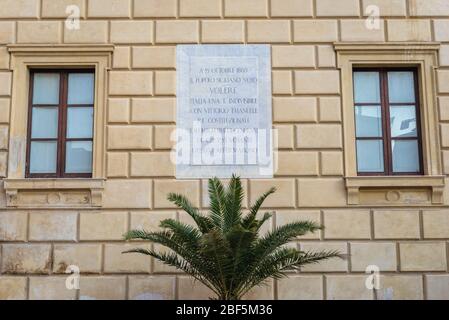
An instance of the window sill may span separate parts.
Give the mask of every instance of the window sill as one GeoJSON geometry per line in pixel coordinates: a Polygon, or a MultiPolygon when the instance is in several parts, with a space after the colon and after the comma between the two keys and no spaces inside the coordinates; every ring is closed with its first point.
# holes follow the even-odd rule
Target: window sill
{"type": "Polygon", "coordinates": [[[4,179],[4,188],[6,192],[7,207],[101,207],[105,181],[104,179],[79,179],[76,178],[72,179],[4,179]]]}
{"type": "Polygon", "coordinates": [[[395,204],[422,204],[426,201],[424,196],[428,194],[427,201],[431,204],[442,204],[445,181],[444,176],[359,176],[357,177],[346,177],[345,182],[347,193],[347,200],[349,205],[368,204],[395,204]],[[372,192],[378,190],[379,192],[372,192]]]}

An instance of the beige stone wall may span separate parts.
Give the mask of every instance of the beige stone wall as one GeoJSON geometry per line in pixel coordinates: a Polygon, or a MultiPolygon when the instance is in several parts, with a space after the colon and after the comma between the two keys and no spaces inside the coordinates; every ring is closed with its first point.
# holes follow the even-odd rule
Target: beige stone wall
{"type": "Polygon", "coordinates": [[[175,126],[176,78],[175,45],[188,43],[267,43],[272,45],[274,126],[280,133],[279,170],[274,179],[245,181],[247,205],[270,186],[278,187],[278,192],[266,202],[267,208],[276,211],[271,227],[299,219],[309,219],[322,223],[326,228],[323,232],[298,239],[297,245],[302,249],[335,249],[350,255],[347,261],[334,260],[305,268],[287,280],[271,281],[268,286],[255,290],[248,298],[311,299],[385,299],[424,299],[449,298],[449,180],[446,184],[444,204],[392,204],[348,206],[346,199],[340,76],[332,43],[339,41],[362,42],[441,42],[439,68],[435,72],[435,94],[438,98],[440,130],[441,152],[445,175],[449,172],[449,2],[441,0],[14,0],[0,0],[0,156],[0,177],[7,177],[10,118],[12,87],[26,87],[27,83],[12,83],[7,44],[115,44],[112,68],[108,73],[109,83],[107,104],[106,181],[102,208],[7,208],[5,194],[0,184],[0,299],[104,298],[119,299],[149,298],[184,299],[208,297],[208,292],[196,283],[193,291],[190,279],[140,255],[120,255],[130,245],[121,241],[123,233],[131,228],[155,228],[161,218],[174,217],[187,222],[185,215],[173,209],[166,199],[167,192],[187,193],[195,205],[205,209],[207,205],[205,181],[177,181],[169,157],[171,145],[169,134],[175,126]],[[365,267],[371,264],[378,265],[382,271],[381,290],[376,293],[365,288],[365,267]],[[65,290],[65,270],[68,265],[78,265],[82,272],[80,292],[65,290]],[[364,26],[366,5],[379,6],[382,17],[380,30],[369,31],[364,26]],[[73,31],[65,29],[66,5],[77,4],[81,9],[81,29],[73,31]]]}

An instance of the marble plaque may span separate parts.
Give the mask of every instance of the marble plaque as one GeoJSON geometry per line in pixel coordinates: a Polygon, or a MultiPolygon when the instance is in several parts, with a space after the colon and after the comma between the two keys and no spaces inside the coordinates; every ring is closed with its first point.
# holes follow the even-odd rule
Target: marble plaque
{"type": "Polygon", "coordinates": [[[273,176],[273,147],[271,95],[271,57],[269,45],[178,45],[177,50],[177,131],[171,138],[176,141],[175,156],[171,159],[176,159],[176,178],[207,178],[211,177],[228,178],[233,174],[248,178],[269,178],[273,176]]]}

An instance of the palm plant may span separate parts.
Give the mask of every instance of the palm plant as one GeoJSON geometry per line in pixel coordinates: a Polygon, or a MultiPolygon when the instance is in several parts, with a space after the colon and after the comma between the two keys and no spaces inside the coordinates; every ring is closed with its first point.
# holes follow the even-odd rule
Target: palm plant
{"type": "Polygon", "coordinates": [[[215,293],[219,300],[239,300],[254,287],[262,285],[269,278],[279,279],[286,276],[286,272],[295,270],[304,265],[335,257],[342,257],[339,253],[334,251],[322,252],[304,252],[286,245],[297,237],[321,229],[320,225],[306,221],[289,223],[263,235],[260,234],[261,228],[273,215],[267,212],[259,218],[258,213],[265,199],[275,192],[274,188],[263,194],[251,207],[248,214],[243,213],[242,202],[244,195],[240,178],[233,176],[228,187],[224,187],[220,180],[216,178],[209,180],[210,212],[206,215],[200,213],[198,209],[193,207],[187,198],[178,194],[169,194],[168,199],[178,207],[186,212],[194,220],[196,227],[171,219],[164,220],[160,223],[161,231],[147,232],[143,230],[133,230],[124,235],[127,240],[138,239],[150,241],[169,248],[169,252],[157,252],[151,249],[132,249],[124,253],[139,253],[151,256],[186,273],[202,283],[215,293]]]}

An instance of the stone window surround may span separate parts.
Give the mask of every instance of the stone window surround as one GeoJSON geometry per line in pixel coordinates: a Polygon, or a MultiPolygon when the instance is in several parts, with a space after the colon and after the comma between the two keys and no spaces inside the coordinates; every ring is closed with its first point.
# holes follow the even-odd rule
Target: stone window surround
{"type": "Polygon", "coordinates": [[[340,42],[333,45],[336,52],[338,67],[341,71],[343,123],[344,139],[344,153],[345,181],[347,192],[347,200],[350,205],[360,205],[360,193],[362,188],[378,189],[394,188],[399,196],[401,188],[426,188],[431,190],[431,204],[443,204],[444,177],[442,170],[436,101],[436,85],[435,70],[438,66],[438,52],[440,47],[440,43],[348,43],[340,42]],[[357,176],[355,141],[355,122],[353,110],[353,69],[359,67],[417,67],[419,75],[419,88],[422,135],[422,147],[424,176],[393,176],[371,177],[357,176]]]}
{"type": "MultiPolygon", "coordinates": [[[[49,199],[59,198],[59,191],[67,192],[84,190],[89,192],[89,201],[79,206],[101,207],[105,179],[106,147],[105,143],[106,129],[105,121],[106,115],[106,106],[108,87],[107,74],[110,69],[114,47],[113,45],[8,45],[7,49],[11,56],[10,69],[12,73],[13,84],[11,100],[11,114],[9,144],[8,173],[7,178],[3,180],[6,193],[7,207],[18,207],[27,206],[21,199],[20,193],[24,191],[23,196],[35,191],[46,194],[49,199]],[[28,109],[30,75],[29,70],[32,68],[60,69],[67,68],[91,68],[95,69],[94,137],[92,178],[62,179],[58,178],[42,179],[25,179],[25,165],[26,157],[28,109]]],[[[62,202],[48,201],[48,206],[72,207],[77,205],[62,202]]]]}

